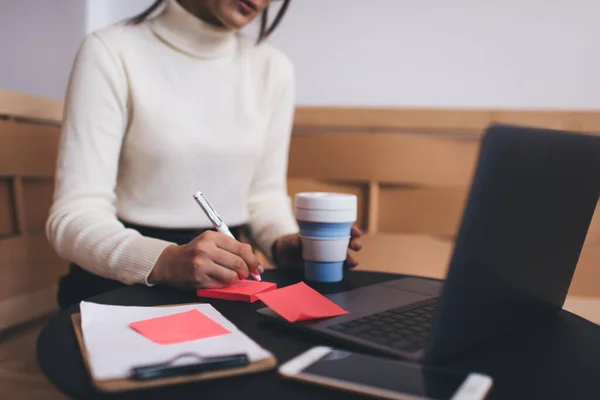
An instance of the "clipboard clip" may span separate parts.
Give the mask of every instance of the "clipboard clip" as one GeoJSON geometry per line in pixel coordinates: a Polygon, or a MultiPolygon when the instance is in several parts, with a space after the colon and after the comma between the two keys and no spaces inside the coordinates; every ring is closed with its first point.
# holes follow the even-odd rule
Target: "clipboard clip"
{"type": "Polygon", "coordinates": [[[135,380],[147,380],[194,374],[225,369],[245,366],[250,363],[246,354],[235,354],[222,356],[208,357],[203,357],[190,353],[183,353],[168,361],[161,363],[136,367],[132,368],[130,377],[135,380]],[[199,361],[195,363],[188,363],[181,365],[174,365],[174,363],[184,357],[191,357],[195,358],[199,361]]]}

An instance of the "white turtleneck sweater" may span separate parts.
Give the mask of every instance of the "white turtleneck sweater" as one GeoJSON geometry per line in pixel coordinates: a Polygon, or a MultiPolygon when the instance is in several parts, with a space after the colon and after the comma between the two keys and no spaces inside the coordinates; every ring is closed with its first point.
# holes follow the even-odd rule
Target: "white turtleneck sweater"
{"type": "Polygon", "coordinates": [[[249,223],[254,238],[263,252],[270,256],[271,245],[278,236],[298,232],[286,189],[287,160],[294,105],[293,67],[282,53],[265,44],[258,45],[240,34],[208,25],[187,12],[174,0],[167,0],[165,10],[156,18],[137,25],[117,25],[91,34],[84,41],[76,58],[68,88],[56,175],[55,198],[47,224],[47,236],[59,255],[97,275],[127,283],[145,283],[159,255],[171,243],[143,236],[121,224],[118,219],[141,225],[168,228],[202,228],[212,226],[191,196],[200,189],[229,226],[249,223]]]}

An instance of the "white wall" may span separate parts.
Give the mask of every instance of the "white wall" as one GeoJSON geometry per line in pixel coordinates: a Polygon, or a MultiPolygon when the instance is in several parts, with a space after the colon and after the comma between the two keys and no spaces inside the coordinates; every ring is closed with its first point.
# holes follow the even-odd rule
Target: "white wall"
{"type": "Polygon", "coordinates": [[[139,12],[153,2],[149,0],[0,0],[0,88],[15,90],[52,98],[63,99],[73,61],[84,35],[94,30],[111,24],[139,12]]]}
{"type": "MultiPolygon", "coordinates": [[[[600,109],[600,0],[437,0],[417,1],[395,0],[294,0],[284,21],[270,41],[287,53],[296,66],[298,82],[298,104],[303,105],[337,105],[360,106],[512,108],[600,109]]],[[[67,2],[85,4],[86,33],[136,14],[151,4],[151,0],[2,0],[0,19],[0,45],[11,44],[15,39],[26,47],[15,46],[8,52],[17,62],[0,62],[0,86],[7,86],[6,70],[19,77],[17,86],[31,88],[38,92],[59,94],[72,60],[73,43],[82,40],[73,32],[74,20],[62,26],[52,24],[55,19],[46,17],[60,15],[59,22],[70,18],[76,7],[66,7],[67,2]],[[5,4],[19,12],[18,17],[6,17],[5,4]],[[49,38],[57,50],[52,52],[42,38],[49,38]],[[60,54],[62,60],[50,60],[48,54],[60,54]],[[44,61],[29,67],[27,60],[44,61]]]]}
{"type": "Polygon", "coordinates": [[[510,108],[549,108],[600,109],[600,0],[435,0],[417,1],[395,0],[294,0],[280,31],[276,31],[273,42],[287,52],[297,67],[299,103],[307,105],[341,105],[510,108]]]}
{"type": "MultiPolygon", "coordinates": [[[[289,12],[271,41],[288,54],[296,66],[298,81],[298,103],[304,105],[393,106],[410,107],[539,108],[584,109],[600,109],[600,2],[596,0],[439,0],[418,1],[384,0],[293,0],[289,12]]],[[[130,16],[149,4],[150,0],[88,0],[109,3],[110,15],[103,20],[108,23],[130,16]]]]}
{"type": "Polygon", "coordinates": [[[0,88],[15,90],[53,98],[63,98],[74,56],[78,48],[85,31],[85,21],[84,17],[85,3],[80,0],[0,0],[0,88]]]}
{"type": "Polygon", "coordinates": [[[85,0],[86,6],[86,32],[92,32],[98,29],[133,16],[138,14],[144,10],[152,4],[154,0],[85,0]]]}

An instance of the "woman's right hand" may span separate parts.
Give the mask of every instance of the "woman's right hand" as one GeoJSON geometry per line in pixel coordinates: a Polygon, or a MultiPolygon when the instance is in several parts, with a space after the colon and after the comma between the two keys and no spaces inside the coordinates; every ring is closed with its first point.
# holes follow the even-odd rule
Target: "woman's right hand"
{"type": "Polygon", "coordinates": [[[224,287],[238,280],[247,278],[250,273],[257,274],[263,272],[258,259],[254,254],[250,245],[238,241],[220,232],[206,231],[189,243],[184,245],[174,245],[167,247],[159,257],[151,273],[148,278],[148,282],[154,284],[164,284],[184,289],[190,289],[224,287]]]}

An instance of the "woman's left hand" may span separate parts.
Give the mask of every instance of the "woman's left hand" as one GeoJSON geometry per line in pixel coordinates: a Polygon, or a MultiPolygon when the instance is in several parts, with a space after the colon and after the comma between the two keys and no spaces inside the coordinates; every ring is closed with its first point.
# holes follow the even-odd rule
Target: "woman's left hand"
{"type": "MultiPolygon", "coordinates": [[[[302,249],[302,243],[299,234],[289,234],[281,237],[277,239],[273,247],[273,256],[277,267],[286,268],[303,268],[302,249]]],[[[352,226],[351,233],[351,239],[348,248],[354,251],[359,251],[362,247],[360,239],[362,232],[357,226],[352,226]]],[[[354,268],[359,264],[349,253],[345,262],[345,268],[354,268]]]]}

